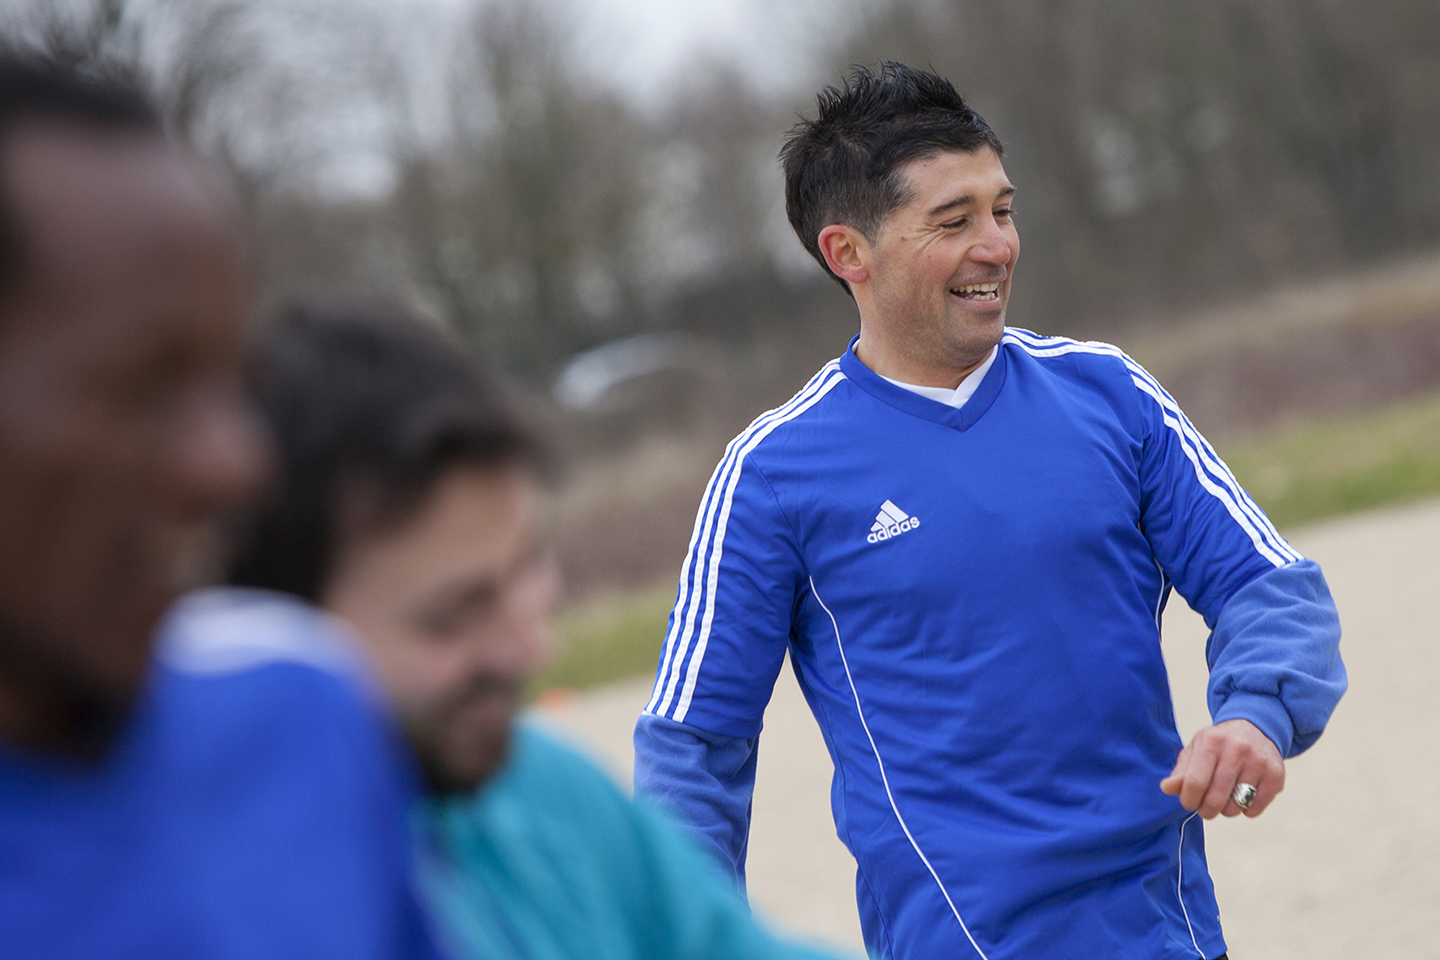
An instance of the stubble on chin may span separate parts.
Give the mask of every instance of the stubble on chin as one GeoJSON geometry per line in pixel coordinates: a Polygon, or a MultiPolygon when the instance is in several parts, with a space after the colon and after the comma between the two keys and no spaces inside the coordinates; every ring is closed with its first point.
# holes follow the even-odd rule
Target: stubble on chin
{"type": "Polygon", "coordinates": [[[960,322],[950,325],[943,340],[934,344],[935,360],[952,369],[962,369],[975,366],[984,361],[1002,338],[1005,331],[1005,312],[1003,308],[996,316],[978,322],[975,318],[960,318],[960,322]]]}
{"type": "Polygon", "coordinates": [[[423,724],[407,723],[408,737],[418,759],[427,790],[434,795],[443,796],[472,793],[493,777],[509,759],[513,736],[514,710],[503,725],[480,734],[457,735],[443,719],[423,724]]]}

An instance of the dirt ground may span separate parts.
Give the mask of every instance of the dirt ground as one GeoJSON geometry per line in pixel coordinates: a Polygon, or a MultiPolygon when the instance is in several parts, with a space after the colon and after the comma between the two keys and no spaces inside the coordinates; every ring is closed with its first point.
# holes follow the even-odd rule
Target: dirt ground
{"type": "MultiPolygon", "coordinates": [[[[1323,960],[1379,956],[1392,960],[1431,960],[1438,955],[1433,928],[1440,916],[1440,641],[1434,613],[1440,577],[1440,499],[1422,504],[1367,513],[1294,531],[1289,540],[1323,565],[1336,598],[1345,631],[1342,647],[1352,685],[1320,743],[1288,766],[1286,791],[1262,818],[1207,823],[1206,842],[1231,956],[1238,960],[1323,960]]],[[[788,669],[782,676],[766,717],[757,782],[748,872],[752,903],[776,925],[807,938],[845,948],[861,945],[853,897],[854,862],[835,836],[828,805],[830,765],[815,724],[788,669]]],[[[648,677],[585,693],[549,717],[628,783],[631,762],[630,731],[650,688],[648,677]]],[[[1205,701],[1204,623],[1176,599],[1166,613],[1164,651],[1170,670],[1180,731],[1188,736],[1208,722],[1205,701]]]]}

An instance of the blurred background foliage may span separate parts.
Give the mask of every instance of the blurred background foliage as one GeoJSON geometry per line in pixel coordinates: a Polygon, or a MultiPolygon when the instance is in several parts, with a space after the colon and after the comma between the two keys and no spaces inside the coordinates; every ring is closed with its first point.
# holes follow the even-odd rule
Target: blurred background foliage
{"type": "Polygon", "coordinates": [[[556,494],[556,534],[579,613],[561,622],[594,663],[563,680],[615,672],[605,635],[651,663],[663,628],[665,582],[679,567],[700,493],[724,441],[759,411],[786,398],[857,329],[853,305],[804,255],[785,222],[776,154],[784,132],[850,64],[895,58],[946,74],[1005,139],[1024,250],[1009,321],[1041,332],[1118,341],[1158,374],[1282,524],[1440,491],[1440,5],[1431,0],[793,0],[789,81],[760,80],[741,63],[699,55],[659,89],[639,97],[584,53],[586,7],[550,0],[11,0],[0,13],[5,37],[98,68],[139,70],[161,98],[177,131],[232,172],[249,209],[262,303],[319,286],[384,294],[461,330],[484,363],[506,370],[539,409],[574,466],[556,494]]]}

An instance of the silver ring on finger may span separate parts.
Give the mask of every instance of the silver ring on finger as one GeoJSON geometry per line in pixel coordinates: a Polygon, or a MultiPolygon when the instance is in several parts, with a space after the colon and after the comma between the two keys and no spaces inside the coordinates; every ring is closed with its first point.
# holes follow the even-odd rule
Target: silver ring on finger
{"type": "Polygon", "coordinates": [[[1258,792],[1256,786],[1242,782],[1236,784],[1232,791],[1231,798],[1236,805],[1242,810],[1248,810],[1253,805],[1258,792]]]}

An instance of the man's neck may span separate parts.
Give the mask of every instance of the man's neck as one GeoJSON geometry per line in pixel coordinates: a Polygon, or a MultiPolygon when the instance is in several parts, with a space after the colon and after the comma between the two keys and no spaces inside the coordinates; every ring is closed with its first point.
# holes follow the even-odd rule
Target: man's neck
{"type": "Polygon", "coordinates": [[[911,356],[900,350],[896,350],[879,338],[867,335],[863,327],[855,348],[856,357],[875,373],[888,379],[917,386],[941,388],[954,390],[972,373],[984,364],[994,350],[994,345],[988,346],[976,356],[962,356],[947,362],[928,360],[911,356]]]}

